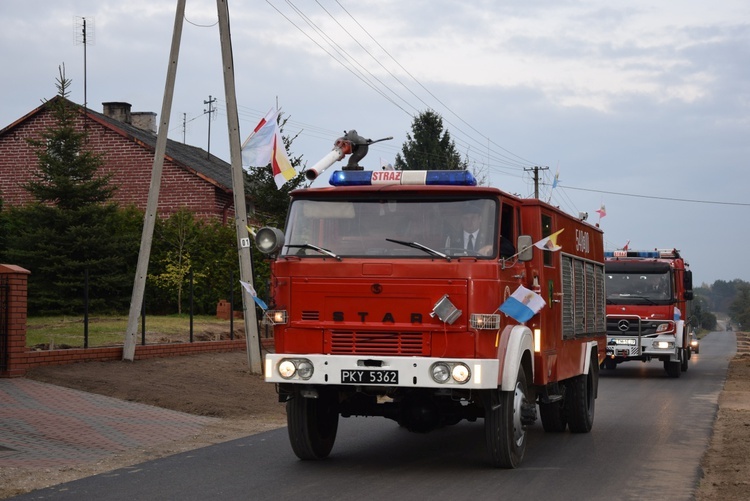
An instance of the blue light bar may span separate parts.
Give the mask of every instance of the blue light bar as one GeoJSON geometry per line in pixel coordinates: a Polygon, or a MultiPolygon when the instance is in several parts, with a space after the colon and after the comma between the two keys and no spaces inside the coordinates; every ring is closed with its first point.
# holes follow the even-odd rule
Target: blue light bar
{"type": "Polygon", "coordinates": [[[334,186],[357,186],[380,185],[437,185],[460,186],[477,186],[476,180],[470,172],[462,170],[446,171],[430,170],[432,171],[336,171],[332,173],[328,183],[334,186]]]}

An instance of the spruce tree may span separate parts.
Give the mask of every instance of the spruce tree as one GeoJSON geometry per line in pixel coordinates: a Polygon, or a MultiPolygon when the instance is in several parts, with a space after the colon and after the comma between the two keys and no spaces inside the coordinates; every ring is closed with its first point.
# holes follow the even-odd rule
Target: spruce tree
{"type": "Polygon", "coordinates": [[[76,209],[105,202],[111,199],[116,188],[109,185],[111,175],[102,175],[99,170],[103,163],[103,156],[86,149],[87,132],[76,128],[76,119],[80,116],[79,107],[68,100],[71,81],[65,78],[64,66],[60,66],[56,86],[59,94],[51,100],[45,102],[45,106],[52,116],[54,123],[44,131],[39,139],[29,139],[29,143],[34,149],[39,161],[33,180],[23,186],[38,202],[52,204],[63,210],[76,209]]]}
{"type": "Polygon", "coordinates": [[[139,218],[134,211],[123,211],[109,201],[116,189],[109,185],[110,176],[99,173],[104,158],[87,148],[88,135],[85,128],[80,126],[80,108],[67,99],[70,84],[61,65],[57,82],[58,96],[44,103],[54,122],[38,138],[29,140],[39,161],[32,180],[23,186],[34,197],[35,203],[14,209],[8,219],[9,228],[6,257],[13,262],[30,270],[29,285],[29,314],[82,313],[86,278],[88,273],[89,311],[116,312],[127,307],[140,230],[139,218]]]}
{"type": "Polygon", "coordinates": [[[449,132],[443,129],[442,117],[434,111],[429,110],[414,117],[411,134],[407,133],[407,141],[403,144],[402,153],[398,153],[395,160],[395,169],[400,170],[466,170],[468,165],[458,152],[449,132]]]}

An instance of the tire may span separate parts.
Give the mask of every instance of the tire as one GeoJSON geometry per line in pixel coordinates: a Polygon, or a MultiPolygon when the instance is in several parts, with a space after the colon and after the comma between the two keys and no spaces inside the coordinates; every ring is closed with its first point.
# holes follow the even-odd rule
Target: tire
{"type": "Polygon", "coordinates": [[[594,354],[590,365],[588,373],[577,376],[568,380],[567,385],[565,410],[569,428],[572,433],[588,433],[592,429],[595,412],[595,403],[598,381],[598,365],[594,354]]]}
{"type": "Polygon", "coordinates": [[[524,456],[527,444],[527,433],[526,426],[522,422],[522,408],[529,403],[527,381],[524,369],[520,366],[514,391],[489,390],[489,395],[485,404],[485,432],[487,445],[491,463],[495,467],[511,469],[519,466],[524,456]]]}
{"type": "Polygon", "coordinates": [[[334,444],[337,432],[339,415],[335,393],[321,391],[318,398],[304,398],[298,393],[287,402],[287,412],[288,432],[292,448],[297,457],[303,460],[309,460],[322,459],[328,456],[334,444]]]}
{"type": "Polygon", "coordinates": [[[548,403],[540,403],[539,405],[541,421],[545,432],[557,433],[564,432],[567,426],[567,419],[565,407],[565,400],[559,400],[559,401],[548,403]]]}
{"type": "Polygon", "coordinates": [[[610,358],[606,358],[602,364],[605,369],[610,370],[614,370],[616,369],[618,364],[617,364],[615,360],[610,358]]]}
{"type": "Polygon", "coordinates": [[[680,366],[681,372],[687,372],[688,368],[689,354],[690,354],[689,349],[683,349],[681,352],[681,357],[680,366]]]}
{"type": "Polygon", "coordinates": [[[664,368],[670,378],[679,378],[681,374],[681,362],[677,361],[673,362],[668,360],[663,361],[664,368]]]}

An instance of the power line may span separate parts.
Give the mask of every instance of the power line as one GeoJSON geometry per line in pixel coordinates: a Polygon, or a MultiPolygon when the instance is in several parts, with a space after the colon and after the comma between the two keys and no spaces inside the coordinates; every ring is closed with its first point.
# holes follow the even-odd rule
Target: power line
{"type": "Polygon", "coordinates": [[[691,199],[668,197],[635,194],[592,189],[573,187],[565,185],[565,189],[569,189],[581,191],[585,191],[613,195],[638,198],[642,198],[660,200],[681,202],[692,203],[696,203],[718,205],[741,206],[750,207],[750,203],[728,202],[691,199]]]}

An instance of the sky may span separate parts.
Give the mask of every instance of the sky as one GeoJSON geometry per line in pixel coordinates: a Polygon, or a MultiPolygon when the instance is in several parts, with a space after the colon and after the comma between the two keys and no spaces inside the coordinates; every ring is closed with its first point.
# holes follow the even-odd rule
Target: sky
{"type": "MultiPolygon", "coordinates": [[[[360,164],[370,171],[393,162],[410,134],[414,117],[428,110],[436,111],[461,154],[485,184],[525,197],[535,196],[533,167],[539,167],[539,197],[571,214],[588,213],[588,220],[604,229],[605,249],[679,248],[691,267],[696,287],[719,280],[750,279],[745,249],[750,249],[750,171],[750,2],[743,0],[698,1],[492,0],[477,1],[403,0],[229,1],[232,46],[241,140],[245,139],[268,110],[278,105],[287,121],[283,134],[295,138],[290,151],[310,167],[331,151],[334,141],[350,129],[371,140],[392,136],[392,140],[374,144],[360,164]]],[[[156,112],[161,117],[178,0],[1,0],[0,5],[0,60],[2,64],[0,130],[55,96],[59,66],[72,82],[70,100],[102,112],[102,102],[125,101],[136,111],[156,112]],[[87,28],[86,44],[81,43],[83,19],[87,28]]],[[[230,161],[227,110],[216,1],[187,0],[169,126],[169,138],[200,147],[230,161]]],[[[323,173],[312,186],[327,186],[328,173],[323,173]]]]}

